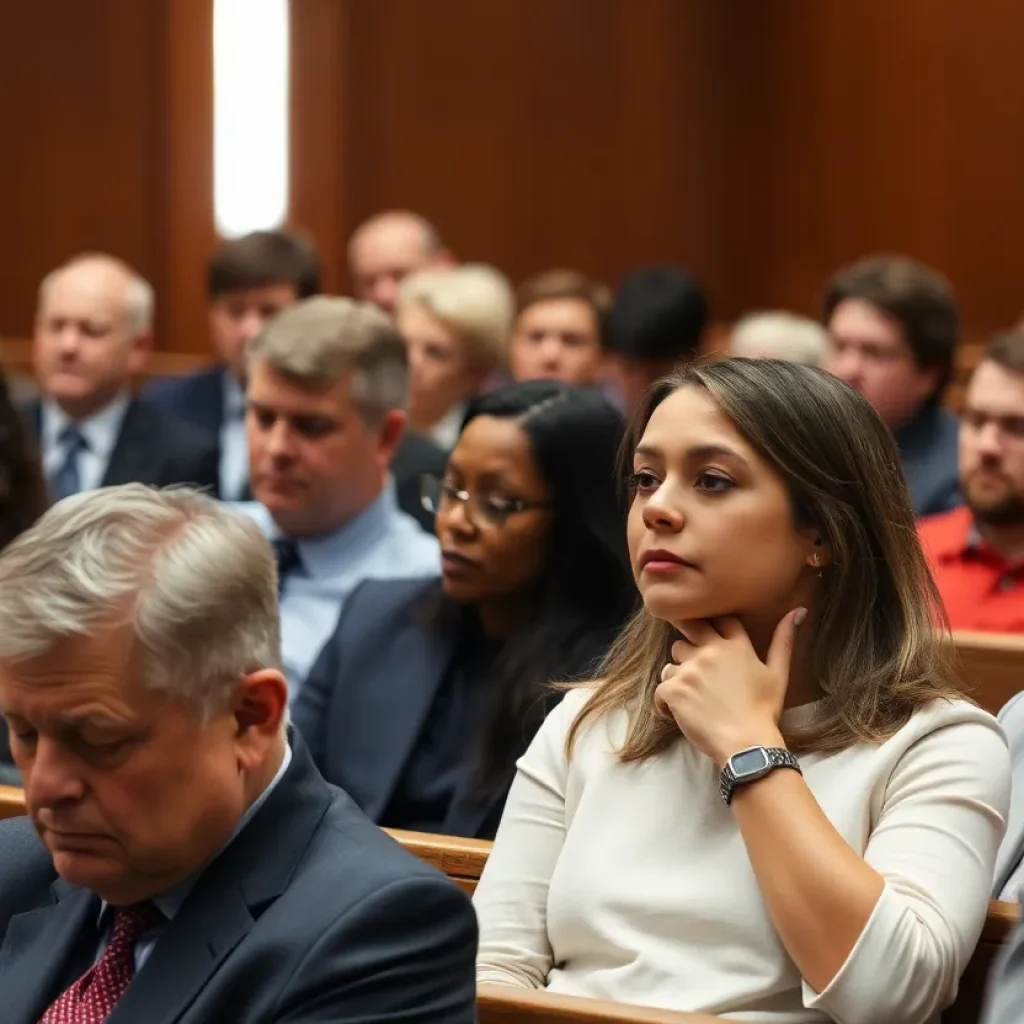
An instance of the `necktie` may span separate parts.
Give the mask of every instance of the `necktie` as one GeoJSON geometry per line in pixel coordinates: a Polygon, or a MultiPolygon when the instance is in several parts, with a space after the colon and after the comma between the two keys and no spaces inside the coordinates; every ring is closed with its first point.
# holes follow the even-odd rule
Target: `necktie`
{"type": "Polygon", "coordinates": [[[296,542],[288,538],[280,537],[272,541],[278,570],[278,594],[280,595],[283,590],[286,579],[290,574],[302,568],[302,559],[296,542]]]}
{"type": "Polygon", "coordinates": [[[69,424],[62,430],[58,440],[65,456],[51,479],[51,489],[54,500],[58,501],[81,490],[79,470],[79,457],[81,452],[88,449],[88,445],[84,437],[75,425],[69,424]]]}
{"type": "Polygon", "coordinates": [[[115,909],[113,930],[108,944],[100,960],[59,997],[45,1012],[38,1024],[103,1024],[124,994],[134,974],[134,948],[139,935],[164,921],[164,917],[152,903],[146,902],[115,909]]]}

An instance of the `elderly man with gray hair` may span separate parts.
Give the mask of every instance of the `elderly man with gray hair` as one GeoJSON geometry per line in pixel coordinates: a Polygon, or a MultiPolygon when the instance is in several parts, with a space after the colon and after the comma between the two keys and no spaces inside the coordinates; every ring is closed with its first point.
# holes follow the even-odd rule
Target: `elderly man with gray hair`
{"type": "Polygon", "coordinates": [[[149,284],[122,261],[104,254],[82,254],[48,275],[40,287],[33,348],[35,374],[43,398],[28,407],[28,419],[38,439],[50,491],[55,499],[104,485],[138,482],[162,486],[185,483],[214,490],[218,487],[218,456],[216,443],[199,430],[146,401],[131,397],[131,379],[142,371],[153,343],[153,291],[149,284]]]}
{"type": "Polygon", "coordinates": [[[346,298],[312,297],[279,314],[248,344],[247,419],[251,490],[256,501],[238,506],[256,520],[275,546],[281,583],[281,613],[284,662],[293,698],[335,625],[347,595],[365,579],[430,577],[440,574],[438,542],[399,508],[390,468],[404,431],[408,373],[405,343],[384,315],[375,308],[346,298]]]}
{"type": "Polygon", "coordinates": [[[97,1024],[110,1018],[125,1024],[230,1022],[240,1024],[384,1021],[473,1022],[476,921],[467,899],[451,881],[411,856],[369,822],[344,793],[322,781],[299,737],[287,728],[287,692],[280,661],[275,568],[270,547],[250,520],[196,492],[127,485],[73,497],[58,504],[0,555],[0,704],[23,777],[28,817],[0,822],[0,1002],[4,1024],[97,1024]]]}

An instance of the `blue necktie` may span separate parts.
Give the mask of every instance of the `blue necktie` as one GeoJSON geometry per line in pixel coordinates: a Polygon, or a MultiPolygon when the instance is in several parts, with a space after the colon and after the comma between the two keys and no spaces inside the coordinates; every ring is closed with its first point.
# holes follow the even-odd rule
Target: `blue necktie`
{"type": "Polygon", "coordinates": [[[69,424],[61,431],[58,441],[64,453],[64,458],[51,479],[51,489],[54,500],[58,501],[81,490],[79,467],[79,454],[88,449],[88,444],[76,425],[69,424]]]}
{"type": "Polygon", "coordinates": [[[297,543],[289,538],[279,537],[272,541],[278,572],[278,591],[279,597],[283,589],[286,578],[292,573],[302,568],[302,560],[297,543]]]}

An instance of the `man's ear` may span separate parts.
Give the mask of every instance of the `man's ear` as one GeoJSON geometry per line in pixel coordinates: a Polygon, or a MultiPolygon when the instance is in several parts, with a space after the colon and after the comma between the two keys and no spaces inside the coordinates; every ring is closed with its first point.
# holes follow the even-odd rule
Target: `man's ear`
{"type": "Polygon", "coordinates": [[[130,349],[128,362],[130,374],[134,376],[142,373],[148,362],[155,345],[155,336],[153,330],[147,330],[138,333],[129,341],[130,349]]]}
{"type": "Polygon", "coordinates": [[[385,465],[389,465],[395,453],[402,442],[406,430],[407,416],[404,411],[396,410],[391,410],[384,417],[378,427],[378,445],[381,456],[385,461],[385,465]]]}
{"type": "Polygon", "coordinates": [[[257,748],[264,746],[267,741],[275,739],[280,733],[282,721],[287,712],[288,702],[288,686],[284,675],[276,669],[262,669],[243,676],[236,688],[231,701],[231,712],[235,720],[236,737],[240,743],[257,748]]]}

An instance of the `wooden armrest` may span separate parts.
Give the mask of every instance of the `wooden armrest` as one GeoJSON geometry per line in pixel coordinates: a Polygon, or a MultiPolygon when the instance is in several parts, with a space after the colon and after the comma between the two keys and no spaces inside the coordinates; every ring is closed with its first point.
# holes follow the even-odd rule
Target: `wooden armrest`
{"type": "Polygon", "coordinates": [[[0,819],[22,816],[26,814],[24,790],[18,787],[2,785],[0,789],[0,819]]]}
{"type": "Polygon", "coordinates": [[[721,1019],[711,1016],[648,1008],[613,1002],[556,994],[543,990],[532,990],[500,985],[481,985],[478,989],[477,1004],[480,1024],[713,1024],[721,1019]]]}
{"type": "Polygon", "coordinates": [[[980,941],[998,943],[1005,943],[1014,929],[1021,919],[1021,907],[1019,903],[1013,903],[997,901],[990,901],[980,941]]]}
{"type": "Polygon", "coordinates": [[[493,844],[489,841],[393,829],[385,830],[407,850],[451,877],[475,879],[479,878],[493,844]]]}

